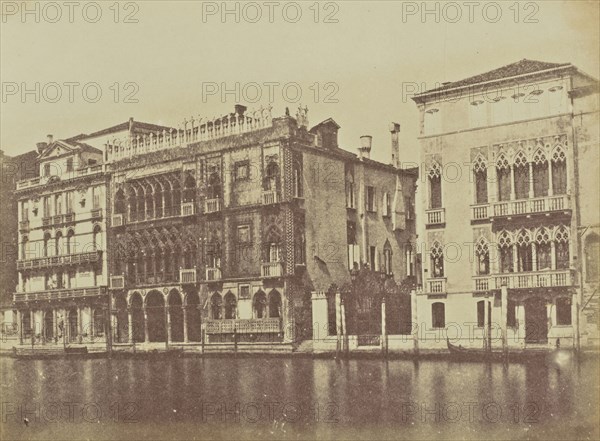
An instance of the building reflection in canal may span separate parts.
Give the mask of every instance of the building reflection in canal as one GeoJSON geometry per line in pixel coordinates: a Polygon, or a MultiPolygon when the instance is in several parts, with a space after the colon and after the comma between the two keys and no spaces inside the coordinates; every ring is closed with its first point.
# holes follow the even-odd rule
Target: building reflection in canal
{"type": "Polygon", "coordinates": [[[500,364],[458,363],[446,361],[318,360],[307,358],[192,358],[150,361],[141,359],[51,360],[24,361],[2,358],[3,439],[108,439],[223,438],[227,428],[227,438],[325,438],[416,439],[436,435],[442,438],[478,439],[496,436],[533,439],[597,437],[598,361],[592,360],[578,361],[564,357],[554,360],[504,367],[500,364]]]}

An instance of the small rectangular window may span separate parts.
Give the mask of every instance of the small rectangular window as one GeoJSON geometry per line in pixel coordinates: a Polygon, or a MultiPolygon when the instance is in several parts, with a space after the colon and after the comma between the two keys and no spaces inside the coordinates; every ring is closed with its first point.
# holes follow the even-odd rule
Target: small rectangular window
{"type": "Polygon", "coordinates": [[[568,326],[572,324],[571,317],[571,298],[556,298],[556,319],[557,325],[562,326],[568,326]]]}
{"type": "Polygon", "coordinates": [[[249,161],[242,161],[240,162],[236,162],[235,165],[235,175],[234,177],[235,181],[245,180],[249,179],[250,175],[249,165],[249,161]]]}
{"type": "Polygon", "coordinates": [[[239,299],[249,299],[251,298],[250,289],[250,285],[239,285],[239,299]]]}
{"type": "Polygon", "coordinates": [[[250,242],[250,226],[248,225],[239,225],[237,228],[237,239],[238,243],[246,243],[250,242]]]}
{"type": "Polygon", "coordinates": [[[371,186],[367,186],[366,189],[366,207],[367,211],[372,212],[376,211],[375,202],[375,188],[371,186]]]}
{"type": "Polygon", "coordinates": [[[73,170],[73,160],[72,158],[68,158],[66,162],[66,171],[68,172],[72,172],[73,170]]]}

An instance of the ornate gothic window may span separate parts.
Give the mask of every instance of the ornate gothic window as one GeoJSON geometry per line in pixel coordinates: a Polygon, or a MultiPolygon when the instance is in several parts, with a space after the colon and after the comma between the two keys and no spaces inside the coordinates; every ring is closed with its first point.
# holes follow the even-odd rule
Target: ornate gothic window
{"type": "Polygon", "coordinates": [[[236,313],[237,311],[237,300],[234,294],[230,292],[228,292],[225,296],[225,319],[235,319],[237,315],[236,313]]]}
{"type": "Polygon", "coordinates": [[[525,154],[523,151],[519,151],[515,156],[514,163],[514,181],[515,195],[516,199],[525,199],[529,197],[529,184],[530,180],[529,171],[529,165],[525,154]]]}
{"type": "Polygon", "coordinates": [[[563,270],[569,268],[570,264],[569,239],[569,230],[565,226],[561,226],[556,229],[554,237],[555,242],[556,262],[556,269],[563,270]]]}
{"type": "Polygon", "coordinates": [[[442,206],[441,176],[441,167],[438,163],[434,161],[431,165],[428,172],[430,204],[431,209],[441,208],[442,206]]]}
{"type": "Polygon", "coordinates": [[[566,194],[567,190],[567,178],[566,157],[564,149],[559,145],[553,149],[551,160],[552,164],[552,171],[553,193],[556,195],[566,194]]]}
{"type": "Polygon", "coordinates": [[[518,233],[516,237],[517,251],[517,256],[518,272],[523,272],[532,271],[533,268],[531,239],[529,231],[523,229],[518,233]]]}
{"type": "Polygon", "coordinates": [[[498,187],[498,197],[499,201],[506,201],[510,200],[511,194],[511,172],[510,165],[504,153],[501,153],[498,158],[496,162],[497,175],[498,187]]]}
{"type": "Polygon", "coordinates": [[[537,270],[541,271],[548,270],[552,269],[551,244],[551,239],[550,234],[546,228],[540,228],[536,233],[535,238],[536,246],[537,266],[537,270]]]}
{"type": "Polygon", "coordinates": [[[280,293],[276,290],[272,290],[269,294],[269,318],[281,318],[281,305],[282,305],[280,293]]]}
{"type": "Polygon", "coordinates": [[[210,304],[211,318],[216,320],[221,319],[222,319],[222,299],[221,295],[217,292],[212,295],[210,304]]]}
{"type": "Polygon", "coordinates": [[[498,244],[500,255],[499,268],[501,273],[507,273],[514,272],[513,257],[513,245],[511,235],[506,231],[502,231],[498,236],[498,244]]]}
{"type": "Polygon", "coordinates": [[[443,247],[438,241],[434,241],[430,254],[431,262],[431,273],[433,278],[440,278],[444,277],[444,270],[443,247]]]}
{"type": "Polygon", "coordinates": [[[475,182],[475,202],[478,204],[488,203],[487,176],[487,168],[485,160],[480,154],[475,161],[473,165],[473,169],[475,182]]]}
{"type": "Polygon", "coordinates": [[[533,177],[534,197],[542,197],[548,195],[548,186],[549,182],[548,175],[548,162],[545,154],[542,149],[538,149],[535,153],[533,157],[533,177]]]}
{"type": "Polygon", "coordinates": [[[490,273],[490,262],[489,249],[487,241],[485,238],[481,237],[477,242],[475,246],[475,251],[477,270],[477,275],[486,275],[490,273]]]}
{"type": "Polygon", "coordinates": [[[266,299],[266,295],[263,291],[259,291],[254,295],[253,306],[254,318],[261,319],[266,317],[266,307],[267,303],[266,299]]]}

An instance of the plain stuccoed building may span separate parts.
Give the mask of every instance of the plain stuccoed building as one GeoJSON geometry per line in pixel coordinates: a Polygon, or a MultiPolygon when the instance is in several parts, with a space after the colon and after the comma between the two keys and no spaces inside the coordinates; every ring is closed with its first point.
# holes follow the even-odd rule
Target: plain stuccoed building
{"type": "Polygon", "coordinates": [[[420,139],[423,167],[425,226],[423,260],[424,277],[422,290],[417,295],[419,321],[423,323],[422,346],[445,346],[445,336],[459,337],[463,346],[483,347],[490,340],[493,346],[501,346],[498,330],[507,325],[508,347],[569,347],[598,343],[598,273],[599,209],[597,191],[599,187],[598,152],[598,81],[568,63],[558,64],[525,59],[494,70],[417,94],[413,98],[420,112],[420,139]],[[501,307],[501,286],[507,286],[508,299],[504,313],[501,307]],[[489,340],[483,338],[485,328],[491,329],[489,340]]]}

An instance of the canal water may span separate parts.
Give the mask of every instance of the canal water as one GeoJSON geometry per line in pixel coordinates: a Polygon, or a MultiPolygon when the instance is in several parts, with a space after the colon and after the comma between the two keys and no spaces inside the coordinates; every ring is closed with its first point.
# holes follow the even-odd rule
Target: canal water
{"type": "Polygon", "coordinates": [[[595,359],[575,360],[565,352],[542,361],[510,365],[429,360],[421,361],[391,360],[333,360],[301,358],[190,358],[164,360],[129,359],[19,360],[0,357],[2,417],[1,439],[79,440],[230,439],[473,439],[598,439],[599,362],[595,359]]]}

